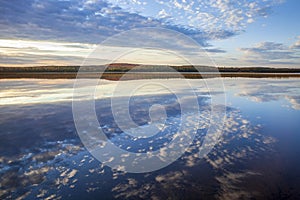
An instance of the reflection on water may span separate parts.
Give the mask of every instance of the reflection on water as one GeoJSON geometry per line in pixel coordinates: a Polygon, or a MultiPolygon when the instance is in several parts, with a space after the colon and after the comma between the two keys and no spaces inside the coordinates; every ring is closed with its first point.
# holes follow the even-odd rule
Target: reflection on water
{"type": "MultiPolygon", "coordinates": [[[[200,159],[198,152],[209,124],[208,114],[210,105],[208,92],[202,80],[191,80],[192,87],[196,89],[201,110],[200,122],[195,139],[184,155],[167,167],[152,173],[132,174],[117,170],[112,170],[93,158],[82,145],[76,133],[72,115],[71,103],[73,88],[73,80],[28,80],[0,80],[1,89],[0,98],[1,123],[0,142],[0,199],[32,199],[36,198],[47,199],[94,199],[98,198],[111,199],[227,199],[298,199],[300,195],[299,145],[300,137],[298,133],[300,129],[300,84],[299,79],[224,79],[227,99],[226,112],[227,116],[223,131],[222,139],[206,157],[200,159]]],[[[136,123],[143,126],[149,121],[148,107],[152,104],[164,104],[168,109],[167,129],[151,140],[130,142],[114,122],[109,104],[113,89],[117,82],[103,81],[96,94],[96,108],[101,126],[111,141],[122,148],[134,152],[152,151],[160,148],[172,138],[171,130],[180,122],[180,109],[169,93],[154,86],[146,88],[135,94],[132,105],[131,114],[136,123]]],[[[179,92],[186,92],[178,80],[163,80],[174,82],[179,92]]],[[[121,98],[129,94],[125,92],[112,98],[121,98]]],[[[140,81],[127,81],[126,84],[140,84],[140,81]]],[[[207,84],[213,84],[215,79],[209,79],[207,84]]],[[[192,117],[190,126],[194,127],[192,117]]],[[[163,149],[160,155],[164,156],[163,149]]],[[[122,156],[126,160],[126,155],[122,156]]]]}

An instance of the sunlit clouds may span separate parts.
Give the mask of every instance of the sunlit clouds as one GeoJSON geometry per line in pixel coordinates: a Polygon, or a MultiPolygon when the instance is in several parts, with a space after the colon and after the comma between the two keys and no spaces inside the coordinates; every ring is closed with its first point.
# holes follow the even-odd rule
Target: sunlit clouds
{"type": "MultiPolygon", "coordinates": [[[[247,29],[251,27],[259,30],[262,18],[268,23],[275,15],[273,9],[286,5],[297,6],[295,2],[286,2],[281,0],[251,1],[242,0],[238,2],[229,0],[207,1],[173,0],[164,1],[154,0],[150,1],[138,0],[114,0],[84,1],[80,0],[72,1],[47,1],[30,0],[14,2],[8,1],[0,3],[0,8],[4,11],[0,13],[0,66],[29,66],[52,65],[80,65],[86,56],[92,51],[95,46],[112,36],[132,29],[149,27],[170,29],[184,34],[193,39],[208,52],[218,65],[225,66],[286,66],[297,67],[299,63],[299,41],[296,23],[294,34],[285,34],[283,28],[281,33],[274,32],[270,29],[266,31],[264,38],[259,38],[257,34],[251,33],[246,41],[231,43],[230,40],[249,34],[247,29]],[[284,35],[285,41],[268,40],[268,34],[284,35]],[[271,49],[262,49],[262,45],[271,44],[282,44],[286,49],[277,49],[278,46],[269,46],[271,49]],[[218,44],[218,40],[234,46],[233,50],[218,44]]],[[[181,64],[178,60],[165,56],[162,52],[148,53],[143,57],[144,51],[140,54],[125,60],[125,62],[163,64],[181,64]],[[152,62],[161,57],[159,62],[152,62]]],[[[286,17],[281,20],[290,23],[293,23],[286,17]]],[[[95,65],[99,59],[104,60],[107,58],[96,58],[95,65]]],[[[289,14],[288,10],[283,10],[284,14],[289,14]]],[[[113,52],[118,49],[107,49],[113,52]]]]}

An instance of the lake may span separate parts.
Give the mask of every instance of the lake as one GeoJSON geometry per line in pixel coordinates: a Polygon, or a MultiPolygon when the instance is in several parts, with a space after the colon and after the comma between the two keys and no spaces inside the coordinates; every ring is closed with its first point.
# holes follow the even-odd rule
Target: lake
{"type": "MultiPolygon", "coordinates": [[[[161,160],[168,160],[168,154],[162,150],[178,134],[196,131],[184,153],[169,164],[157,170],[141,173],[130,173],[122,168],[111,168],[109,164],[120,160],[108,153],[107,160],[100,162],[88,151],[94,144],[88,147],[82,141],[82,133],[78,134],[74,122],[72,108],[74,79],[0,79],[0,109],[1,113],[0,124],[0,199],[154,199],[300,199],[300,121],[300,78],[213,78],[188,80],[189,88],[179,79],[154,80],[149,86],[143,86],[145,80],[114,81],[102,80],[95,90],[94,105],[99,123],[98,127],[114,145],[123,150],[135,154],[146,153],[150,158],[151,152],[158,152],[161,160]],[[213,107],[225,111],[223,124],[212,131],[222,133],[206,155],[201,156],[200,152],[210,125],[210,114],[213,107]],[[115,113],[122,115],[125,109],[138,127],[132,128],[126,120],[122,128],[117,124],[115,113]],[[177,95],[182,96],[189,106],[190,98],[195,97],[199,110],[195,111],[191,106],[183,113],[183,106],[177,100],[177,95]],[[158,127],[158,133],[148,138],[147,134],[153,120],[159,122],[161,115],[165,117],[163,127],[158,127]],[[224,84],[224,90],[220,88],[212,92],[208,90],[207,85],[213,85],[220,81],[224,84]],[[126,131],[139,133],[145,131],[145,137],[137,138],[133,135],[128,135],[126,131]],[[129,98],[128,110],[124,108],[122,101],[129,98]],[[165,113],[155,116],[155,112],[159,112],[163,106],[165,113]],[[140,86],[139,90],[131,91],[125,89],[140,86]],[[175,89],[171,91],[163,85],[171,85],[175,89]],[[116,93],[112,92],[117,88],[119,83],[121,89],[116,93]],[[221,100],[225,94],[226,101],[221,100]],[[114,108],[110,102],[115,102],[114,108]],[[180,129],[181,124],[184,128],[180,129]]],[[[77,95],[76,102],[85,102],[89,100],[85,95],[77,95]]],[[[80,90],[94,90],[88,83],[80,85],[80,90]]],[[[122,161],[130,158],[129,154],[119,155],[122,161]]],[[[86,118],[86,130],[91,126],[86,118]]]]}

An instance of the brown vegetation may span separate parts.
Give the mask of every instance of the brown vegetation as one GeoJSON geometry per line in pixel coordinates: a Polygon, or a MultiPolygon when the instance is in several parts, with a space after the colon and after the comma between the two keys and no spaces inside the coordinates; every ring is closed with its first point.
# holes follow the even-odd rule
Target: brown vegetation
{"type": "Polygon", "coordinates": [[[101,77],[102,78],[112,80],[118,80],[126,73],[126,77],[121,78],[123,79],[135,79],[158,78],[179,78],[183,76],[186,78],[194,79],[203,78],[209,78],[221,76],[224,77],[274,77],[278,78],[287,77],[300,77],[300,69],[294,68],[277,68],[255,67],[238,68],[228,67],[221,67],[217,68],[208,66],[176,66],[154,65],[142,65],[122,63],[115,63],[105,66],[104,65],[98,66],[85,66],[81,68],[78,66],[52,66],[30,67],[0,67],[0,78],[35,78],[58,79],[73,79],[77,77],[77,73],[80,69],[81,74],[79,78],[100,78],[99,72],[104,72],[101,77]],[[126,72],[132,70],[130,74],[126,72]],[[182,73],[173,73],[177,71],[182,73]],[[215,72],[220,72],[220,74],[215,72]]]}

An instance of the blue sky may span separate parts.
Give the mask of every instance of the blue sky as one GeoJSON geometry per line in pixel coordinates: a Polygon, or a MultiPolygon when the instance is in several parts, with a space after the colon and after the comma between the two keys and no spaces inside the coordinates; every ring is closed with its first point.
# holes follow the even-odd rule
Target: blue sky
{"type": "MultiPolygon", "coordinates": [[[[218,66],[261,66],[284,67],[300,67],[300,28],[298,20],[300,16],[300,1],[294,0],[266,0],[262,1],[252,0],[242,0],[238,1],[228,0],[206,0],[202,1],[182,0],[85,0],[26,0],[15,0],[13,1],[0,1],[0,66],[28,66],[51,65],[79,65],[88,54],[93,51],[97,44],[114,35],[135,28],[153,27],[170,29],[184,34],[196,40],[210,55],[218,66]]],[[[130,60],[126,62],[153,63],[151,57],[135,59],[132,55],[130,60]]],[[[157,64],[177,64],[162,58],[157,64]]],[[[107,48],[115,51],[119,47],[107,48]]]]}

